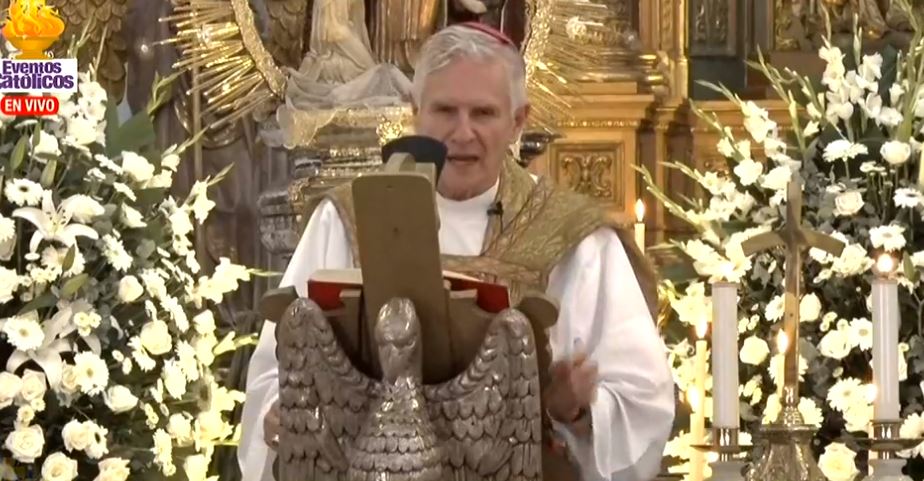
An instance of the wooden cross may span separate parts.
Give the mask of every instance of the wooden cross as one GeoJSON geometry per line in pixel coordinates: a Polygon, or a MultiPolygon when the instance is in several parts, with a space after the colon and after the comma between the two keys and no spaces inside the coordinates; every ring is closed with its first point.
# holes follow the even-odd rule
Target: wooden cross
{"type": "Polygon", "coordinates": [[[811,247],[817,248],[838,257],[845,247],[842,242],[830,236],[802,227],[802,179],[794,175],[787,187],[787,201],[784,226],[780,230],[757,235],[743,242],[742,249],[745,256],[750,256],[755,253],[783,246],[786,251],[784,309],[784,331],[789,341],[785,357],[783,384],[785,391],[793,392],[793,395],[786,395],[782,401],[784,405],[788,401],[798,403],[799,361],[799,334],[802,264],[804,254],[811,247]]]}

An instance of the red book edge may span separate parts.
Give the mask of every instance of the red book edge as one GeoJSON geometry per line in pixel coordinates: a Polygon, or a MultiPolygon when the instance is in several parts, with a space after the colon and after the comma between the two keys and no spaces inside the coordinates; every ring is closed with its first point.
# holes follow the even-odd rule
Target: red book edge
{"type": "MultiPolygon", "coordinates": [[[[341,293],[345,290],[362,289],[361,275],[358,269],[352,270],[334,270],[318,271],[308,282],[308,297],[313,301],[323,310],[333,310],[343,307],[341,293]]],[[[485,282],[475,278],[449,272],[444,272],[444,278],[449,282],[451,291],[476,290],[476,303],[479,308],[489,313],[498,313],[510,307],[509,292],[505,286],[497,284],[485,282]]]]}

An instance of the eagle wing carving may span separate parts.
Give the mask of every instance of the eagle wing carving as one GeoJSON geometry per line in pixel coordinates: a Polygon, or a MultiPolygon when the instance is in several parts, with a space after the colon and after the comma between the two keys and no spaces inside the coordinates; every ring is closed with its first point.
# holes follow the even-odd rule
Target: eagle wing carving
{"type": "Polygon", "coordinates": [[[520,311],[509,309],[498,314],[490,324],[482,347],[466,371],[446,383],[425,386],[424,390],[431,418],[445,447],[448,466],[455,475],[455,480],[539,480],[541,476],[541,455],[542,429],[536,345],[530,322],[520,311]]]}
{"type": "Polygon", "coordinates": [[[349,466],[347,454],[381,392],[380,384],[363,374],[354,367],[339,344],[335,334],[320,308],[309,299],[299,298],[291,304],[277,328],[277,332],[280,390],[279,403],[282,432],[278,451],[280,459],[279,481],[289,481],[310,479],[320,481],[342,479],[349,466]]]}

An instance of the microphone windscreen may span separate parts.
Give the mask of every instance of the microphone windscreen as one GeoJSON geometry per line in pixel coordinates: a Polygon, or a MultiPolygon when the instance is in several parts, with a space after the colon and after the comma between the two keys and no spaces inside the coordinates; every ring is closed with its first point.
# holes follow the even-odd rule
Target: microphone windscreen
{"type": "Polygon", "coordinates": [[[436,167],[436,179],[438,180],[446,160],[448,153],[448,149],[445,144],[440,141],[430,137],[418,135],[412,135],[398,138],[389,142],[382,146],[381,154],[384,163],[393,155],[399,153],[406,153],[411,155],[417,163],[433,163],[436,167]]]}

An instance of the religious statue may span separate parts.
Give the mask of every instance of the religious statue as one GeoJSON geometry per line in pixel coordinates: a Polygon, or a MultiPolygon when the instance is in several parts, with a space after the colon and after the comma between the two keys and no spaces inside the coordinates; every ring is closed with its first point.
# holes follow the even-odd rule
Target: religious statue
{"type": "MultiPolygon", "coordinates": [[[[406,105],[410,95],[410,80],[393,64],[376,62],[373,57],[368,32],[365,25],[365,6],[362,0],[318,0],[313,3],[309,49],[298,69],[290,69],[286,85],[285,102],[277,111],[276,118],[283,135],[283,144],[295,139],[303,142],[314,137],[318,130],[328,124],[339,110],[354,108],[365,109],[406,105]]],[[[273,134],[268,130],[266,137],[272,140],[273,134]]]]}
{"type": "Polygon", "coordinates": [[[441,27],[453,21],[480,20],[498,28],[502,28],[502,19],[505,9],[505,0],[375,0],[371,26],[373,41],[373,50],[376,54],[378,61],[393,64],[409,75],[413,70],[418,51],[425,41],[441,27]]]}

